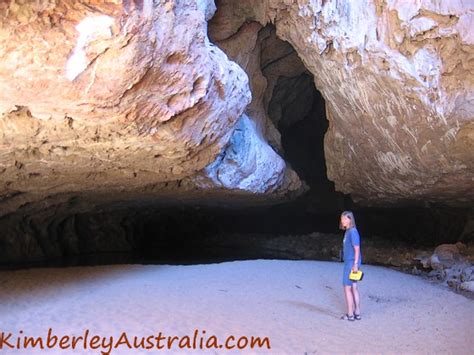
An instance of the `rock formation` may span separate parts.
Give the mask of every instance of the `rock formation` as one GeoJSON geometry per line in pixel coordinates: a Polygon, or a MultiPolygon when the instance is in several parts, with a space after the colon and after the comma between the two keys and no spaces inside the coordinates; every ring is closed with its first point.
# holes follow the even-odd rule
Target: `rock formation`
{"type": "MultiPolygon", "coordinates": [[[[279,191],[284,193],[299,186],[297,177],[263,140],[247,149],[240,149],[238,158],[247,166],[233,166],[226,183],[222,185],[212,178],[205,184],[194,182],[194,177],[201,181],[206,167],[217,159],[235,139],[234,128],[251,99],[247,74],[217,47],[208,41],[207,22],[215,12],[214,1],[109,1],[101,2],[79,1],[52,1],[26,2],[11,0],[0,5],[0,108],[1,156],[0,160],[2,215],[29,204],[48,204],[53,196],[86,197],[92,201],[129,199],[138,200],[145,194],[159,196],[162,191],[170,190],[177,196],[182,189],[191,195],[196,189],[242,190],[250,193],[279,191]],[[268,170],[260,161],[265,159],[272,168],[264,174],[254,171],[255,165],[268,170]],[[253,184],[244,183],[242,179],[253,179],[253,184]],[[251,149],[262,149],[262,153],[251,149]]],[[[249,122],[244,117],[239,122],[249,122]]]]}
{"type": "Polygon", "coordinates": [[[474,198],[474,157],[472,153],[474,132],[473,111],[474,67],[472,57],[474,52],[472,28],[474,7],[471,2],[455,1],[440,2],[427,0],[415,2],[374,0],[351,2],[325,1],[240,1],[222,0],[217,2],[218,10],[212,21],[213,32],[220,34],[220,39],[231,37],[245,22],[256,21],[261,24],[274,23],[279,37],[292,45],[306,66],[314,75],[315,84],[326,100],[327,114],[330,126],[325,138],[325,149],[328,177],[336,183],[336,190],[348,193],[357,201],[368,204],[382,204],[411,201],[436,201],[456,205],[470,205],[474,198]]]}
{"type": "MultiPolygon", "coordinates": [[[[307,188],[284,158],[280,129],[307,115],[311,79],[324,98],[329,127],[324,140],[325,167],[337,191],[348,194],[361,205],[391,205],[435,203],[463,207],[474,202],[474,72],[473,6],[470,2],[423,0],[412,2],[393,0],[340,1],[332,0],[218,0],[124,0],[36,1],[10,0],[0,2],[0,213],[0,260],[17,260],[104,249],[100,247],[80,247],[70,240],[83,240],[99,216],[113,209],[125,215],[124,208],[146,209],[157,203],[190,201],[205,204],[225,201],[230,205],[280,201],[302,193],[307,188]],[[75,221],[84,212],[93,217],[75,221]],[[288,109],[294,114],[290,119],[283,117],[288,109]],[[90,223],[81,233],[75,230],[90,223]]],[[[463,241],[472,239],[472,217],[463,230],[463,241]]],[[[127,248],[131,244],[128,230],[120,235],[127,248]]]]}
{"type": "MultiPolygon", "coordinates": [[[[44,1],[27,3],[11,0],[1,4],[0,101],[2,144],[1,164],[3,213],[46,197],[66,193],[143,191],[144,187],[166,182],[186,180],[180,187],[236,189],[249,188],[249,192],[296,190],[301,186],[295,174],[265,142],[279,152],[279,134],[267,115],[276,80],[284,73],[296,75],[307,69],[314,74],[315,84],[325,98],[330,127],[324,139],[328,178],[336,183],[336,190],[351,194],[356,201],[375,204],[420,200],[464,205],[472,202],[474,173],[472,104],[473,66],[472,6],[467,3],[423,1],[415,4],[396,1],[347,2],[338,7],[336,1],[219,1],[217,13],[212,21],[211,37],[233,61],[207,39],[207,21],[214,16],[215,6],[212,1],[159,2],[143,1],[104,2],[44,1]],[[244,111],[255,126],[255,133],[262,137],[263,145],[253,145],[269,163],[274,171],[251,176],[235,167],[223,174],[226,164],[219,167],[222,174],[234,176],[218,183],[212,170],[229,146],[237,122],[250,122],[240,116],[244,111]],[[280,54],[301,57],[306,68],[293,67],[288,60],[273,72],[264,73],[269,62],[280,54]],[[275,23],[277,36],[289,42],[294,47],[262,46],[270,33],[261,30],[262,24],[275,23]],[[254,184],[243,183],[242,179],[252,179],[254,184]]],[[[255,166],[259,152],[244,150],[238,154],[250,154],[235,160],[255,166]]]]}

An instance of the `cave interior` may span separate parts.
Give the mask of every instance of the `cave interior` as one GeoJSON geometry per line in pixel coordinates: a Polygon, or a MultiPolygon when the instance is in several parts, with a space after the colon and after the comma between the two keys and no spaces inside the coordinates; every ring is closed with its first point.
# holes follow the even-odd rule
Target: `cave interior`
{"type": "MultiPolygon", "coordinates": [[[[365,242],[378,241],[392,247],[402,244],[410,248],[432,248],[440,244],[461,242],[472,243],[474,234],[463,231],[470,217],[470,208],[458,208],[440,204],[414,202],[383,206],[366,206],[355,203],[350,196],[336,191],[333,182],[327,178],[324,149],[324,137],[328,127],[324,98],[318,90],[311,72],[306,70],[296,76],[279,75],[268,104],[268,115],[281,136],[281,147],[273,147],[296,172],[308,187],[303,194],[279,202],[257,203],[238,203],[215,201],[211,203],[168,201],[129,205],[71,214],[67,212],[70,205],[51,206],[52,218],[35,220],[35,216],[19,215],[2,217],[6,224],[19,223],[21,231],[37,241],[21,247],[31,250],[29,259],[23,261],[2,255],[2,267],[33,265],[68,265],[129,262],[148,263],[207,263],[225,260],[265,258],[275,258],[336,260],[343,232],[339,229],[339,215],[344,210],[353,210],[356,216],[358,228],[365,242]],[[322,245],[313,239],[307,240],[308,234],[325,241],[322,245]]],[[[296,51],[289,44],[277,38],[280,47],[288,52],[281,57],[269,58],[262,55],[260,70],[265,75],[270,67],[296,51]]],[[[269,25],[260,30],[267,37],[276,30],[269,25]]],[[[9,248],[0,244],[0,254],[9,248]]]]}

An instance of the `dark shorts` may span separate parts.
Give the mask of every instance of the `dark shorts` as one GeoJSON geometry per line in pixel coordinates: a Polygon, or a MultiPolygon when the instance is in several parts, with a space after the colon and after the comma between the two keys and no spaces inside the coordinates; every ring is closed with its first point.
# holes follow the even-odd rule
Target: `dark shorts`
{"type": "MultiPolygon", "coordinates": [[[[352,286],[353,283],[357,283],[357,281],[353,281],[349,279],[349,275],[351,271],[354,264],[354,260],[349,260],[346,262],[344,262],[343,275],[343,285],[348,286],[352,286]]],[[[361,263],[360,259],[358,263],[359,269],[361,265],[361,263]]]]}

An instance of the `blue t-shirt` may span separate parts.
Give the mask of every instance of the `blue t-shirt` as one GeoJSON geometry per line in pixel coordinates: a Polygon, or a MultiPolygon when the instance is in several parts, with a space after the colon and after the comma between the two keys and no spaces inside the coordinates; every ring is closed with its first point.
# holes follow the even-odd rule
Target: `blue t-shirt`
{"type": "MultiPolygon", "coordinates": [[[[351,227],[345,231],[344,235],[343,246],[343,258],[344,262],[350,262],[348,261],[354,262],[355,258],[355,253],[354,246],[360,246],[360,235],[355,227],[351,227]]],[[[359,263],[363,262],[362,261],[362,254],[360,249],[359,259],[359,263]]]]}

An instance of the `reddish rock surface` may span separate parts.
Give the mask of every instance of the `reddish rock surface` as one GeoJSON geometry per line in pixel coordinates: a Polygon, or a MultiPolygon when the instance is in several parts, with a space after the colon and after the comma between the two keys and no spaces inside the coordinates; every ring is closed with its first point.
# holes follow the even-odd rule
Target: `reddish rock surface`
{"type": "Polygon", "coordinates": [[[474,68],[472,58],[474,51],[474,40],[472,32],[474,5],[467,1],[381,1],[375,0],[363,2],[313,1],[268,1],[245,0],[241,1],[221,0],[218,4],[218,11],[212,22],[216,38],[222,41],[236,33],[244,22],[256,21],[261,24],[274,23],[278,36],[292,45],[307,68],[314,74],[315,84],[325,98],[330,127],[325,137],[325,150],[328,178],[335,182],[336,190],[350,194],[356,201],[368,204],[382,204],[412,201],[435,201],[456,205],[470,205],[474,199],[474,135],[473,106],[474,68]]]}
{"type": "Polygon", "coordinates": [[[311,73],[326,102],[329,129],[325,137],[325,152],[328,178],[335,182],[336,190],[350,194],[358,203],[377,204],[410,201],[430,201],[469,206],[474,199],[473,43],[472,26],[474,8],[470,2],[456,1],[383,1],[351,2],[323,1],[217,1],[218,10],[212,21],[212,38],[229,56],[207,38],[207,23],[215,13],[214,1],[168,1],[160,4],[149,1],[26,1],[12,0],[0,3],[0,199],[3,215],[32,203],[45,203],[53,196],[89,196],[97,201],[153,198],[167,191],[170,198],[195,194],[196,201],[209,191],[216,197],[243,192],[267,196],[301,189],[301,181],[276,152],[280,149],[279,134],[266,115],[275,80],[284,72],[302,72],[291,60],[271,72],[259,66],[285,47],[272,47],[268,33],[260,32],[261,26],[274,22],[278,38],[288,41],[311,73]]]}
{"type": "MultiPolygon", "coordinates": [[[[207,38],[207,22],[216,10],[213,1],[169,1],[161,5],[148,1],[59,1],[24,2],[12,0],[0,4],[0,153],[2,215],[28,203],[42,201],[49,196],[89,194],[92,199],[129,199],[157,196],[163,191],[171,191],[170,196],[196,192],[197,187],[193,177],[202,175],[205,167],[214,162],[230,143],[237,122],[251,100],[247,74],[207,38]]],[[[270,193],[282,187],[287,172],[285,162],[265,144],[266,158],[274,159],[275,171],[248,173],[260,152],[242,152],[252,157],[242,156],[247,174],[237,170],[233,183],[223,185],[216,181],[205,184],[204,189],[218,189],[217,196],[225,189],[270,193]],[[253,179],[258,190],[240,182],[246,178],[253,179]]],[[[293,172],[292,179],[298,181],[293,172]]]]}

